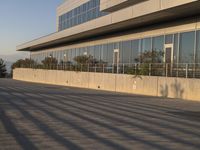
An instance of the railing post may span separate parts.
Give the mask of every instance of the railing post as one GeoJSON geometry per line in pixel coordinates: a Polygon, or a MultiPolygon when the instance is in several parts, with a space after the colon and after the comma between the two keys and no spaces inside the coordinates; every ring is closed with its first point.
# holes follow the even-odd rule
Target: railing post
{"type": "Polygon", "coordinates": [[[123,63],[123,74],[125,74],[125,65],[123,63]]]}
{"type": "Polygon", "coordinates": [[[196,72],[196,64],[194,62],[192,69],[193,67],[192,73],[193,71],[193,78],[195,78],[196,72]]]}
{"type": "Polygon", "coordinates": [[[90,67],[88,63],[88,67],[87,71],[89,72],[90,69],[88,68],[90,67]]]}
{"type": "Polygon", "coordinates": [[[137,66],[136,62],[134,66],[135,70],[135,76],[137,73],[137,66]]]}
{"type": "Polygon", "coordinates": [[[188,78],[188,64],[186,64],[186,78],[188,78]]]}
{"type": "Polygon", "coordinates": [[[72,72],[71,67],[72,69],[71,64],[70,62],[69,68],[70,72],[71,70],[72,72]]]}
{"type": "Polygon", "coordinates": [[[179,64],[177,62],[177,68],[176,66],[177,70],[177,74],[176,72],[177,76],[176,74],[177,78],[179,75],[179,64]]]}
{"type": "Polygon", "coordinates": [[[112,73],[114,73],[114,64],[112,64],[112,73]]]}
{"type": "Polygon", "coordinates": [[[149,64],[149,76],[151,76],[151,64],[149,64]]]}
{"type": "Polygon", "coordinates": [[[166,62],[166,77],[168,77],[168,64],[166,62]]]}
{"type": "Polygon", "coordinates": [[[97,67],[95,63],[95,74],[97,71],[97,67]]]}
{"type": "Polygon", "coordinates": [[[105,69],[104,71],[105,67],[104,69],[105,65],[104,63],[103,66],[103,73],[105,73],[105,69]]]}
{"type": "Polygon", "coordinates": [[[81,73],[83,70],[82,71],[83,68],[83,64],[81,64],[81,73]]]}

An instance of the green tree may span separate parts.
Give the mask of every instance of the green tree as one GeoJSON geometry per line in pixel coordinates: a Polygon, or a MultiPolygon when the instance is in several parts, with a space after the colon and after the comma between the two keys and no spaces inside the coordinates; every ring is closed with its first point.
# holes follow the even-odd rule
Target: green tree
{"type": "Polygon", "coordinates": [[[146,51],[140,54],[138,58],[137,58],[134,60],[138,63],[162,63],[163,58],[164,54],[164,52],[155,50],[150,50],[152,51],[146,51]]]}
{"type": "Polygon", "coordinates": [[[79,70],[88,71],[88,64],[91,69],[93,68],[94,70],[94,67],[103,68],[103,65],[107,64],[107,63],[101,60],[100,61],[96,59],[91,55],[79,55],[81,56],[76,56],[74,59],[74,61],[78,64],[71,66],[76,68],[75,69],[75,70],[79,70]]]}
{"type": "Polygon", "coordinates": [[[7,73],[6,66],[5,61],[4,63],[3,59],[0,59],[0,78],[5,78],[7,73]]]}
{"type": "Polygon", "coordinates": [[[58,63],[57,59],[53,57],[46,57],[43,61],[42,59],[42,64],[46,66],[53,65],[57,65],[58,63]]]}
{"type": "Polygon", "coordinates": [[[22,59],[18,60],[14,63],[12,64],[11,69],[19,68],[23,67],[24,68],[28,68],[35,65],[37,63],[33,60],[29,59],[25,58],[27,59],[22,59]]]}
{"type": "Polygon", "coordinates": [[[84,55],[80,55],[82,56],[77,56],[74,58],[74,62],[75,61],[79,64],[85,64],[89,63],[90,59],[91,59],[90,56],[84,55]]]}
{"type": "Polygon", "coordinates": [[[74,62],[75,61],[79,64],[88,64],[93,65],[103,63],[101,64],[105,63],[102,61],[101,62],[96,59],[91,55],[80,55],[82,56],[77,56],[74,58],[74,62]]]}
{"type": "Polygon", "coordinates": [[[13,69],[18,68],[28,68],[32,67],[37,63],[35,61],[27,58],[26,59],[22,59],[18,60],[12,64],[11,69],[10,77],[11,76],[12,78],[13,73],[13,69]]]}
{"type": "Polygon", "coordinates": [[[46,57],[43,61],[42,59],[42,64],[41,65],[37,65],[38,68],[47,69],[56,69],[57,68],[58,62],[56,58],[52,57],[46,57]]]}
{"type": "Polygon", "coordinates": [[[140,54],[138,58],[135,59],[136,62],[139,63],[137,67],[136,72],[139,75],[143,75],[156,74],[158,71],[160,65],[158,64],[161,63],[162,63],[163,59],[164,53],[163,51],[151,50],[150,51],[146,51],[140,54]]]}

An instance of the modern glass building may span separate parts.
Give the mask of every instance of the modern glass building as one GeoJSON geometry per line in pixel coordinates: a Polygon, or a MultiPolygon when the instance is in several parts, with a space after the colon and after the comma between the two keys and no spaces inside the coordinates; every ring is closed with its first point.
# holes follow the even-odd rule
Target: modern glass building
{"type": "Polygon", "coordinates": [[[149,51],[154,51],[163,52],[164,56],[160,63],[200,63],[200,1],[196,0],[116,0],[67,0],[57,8],[57,32],[17,46],[17,51],[30,51],[31,55],[31,58],[39,63],[47,57],[52,56],[58,60],[58,63],[63,62],[68,62],[75,63],[74,60],[75,56],[89,55],[99,62],[105,62],[109,64],[116,63],[115,58],[117,55],[117,62],[127,64],[136,63],[137,58],[143,53],[149,51]]]}

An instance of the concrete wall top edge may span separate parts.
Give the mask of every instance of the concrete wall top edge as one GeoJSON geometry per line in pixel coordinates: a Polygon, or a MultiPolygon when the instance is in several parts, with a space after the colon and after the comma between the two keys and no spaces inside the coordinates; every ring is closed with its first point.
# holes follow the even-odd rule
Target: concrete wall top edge
{"type": "Polygon", "coordinates": [[[34,69],[26,69],[16,68],[13,72],[13,79],[31,82],[50,84],[61,85],[71,87],[76,87],[103,90],[133,94],[147,95],[152,96],[156,96],[168,98],[184,99],[200,101],[200,92],[199,94],[200,86],[200,79],[190,79],[170,77],[170,78],[166,77],[162,77],[154,76],[156,77],[148,76],[140,76],[140,78],[133,78],[133,75],[111,74],[106,73],[82,72],[65,71],[34,69]]]}

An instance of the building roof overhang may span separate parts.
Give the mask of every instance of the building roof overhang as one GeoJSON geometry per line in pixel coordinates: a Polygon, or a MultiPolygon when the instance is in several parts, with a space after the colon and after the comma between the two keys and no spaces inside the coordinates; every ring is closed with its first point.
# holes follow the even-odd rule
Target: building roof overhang
{"type": "Polygon", "coordinates": [[[71,43],[75,43],[78,41],[93,37],[99,36],[101,35],[113,33],[117,31],[124,30],[132,28],[137,28],[141,26],[158,23],[160,22],[178,19],[179,18],[187,17],[197,15],[200,13],[199,9],[200,9],[200,1],[196,1],[189,4],[187,4],[183,5],[154,12],[146,14],[145,15],[132,18],[129,18],[125,20],[112,22],[109,20],[114,16],[110,15],[104,16],[77,26],[58,32],[39,38],[21,45],[17,46],[17,50],[20,51],[34,51],[58,46],[64,44],[66,45],[71,43]]]}

